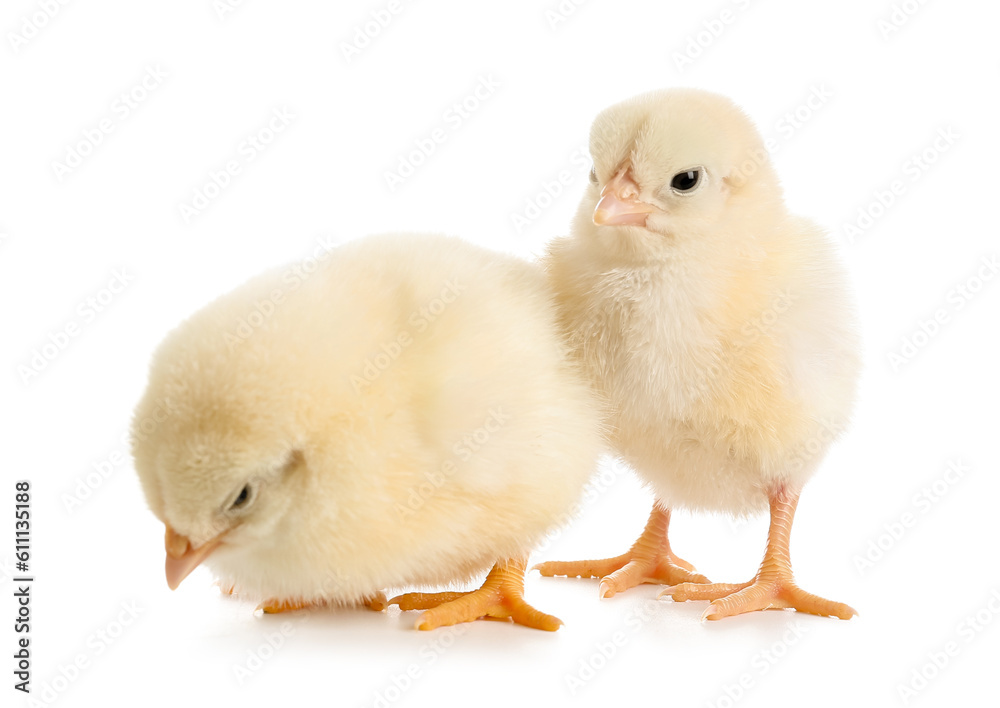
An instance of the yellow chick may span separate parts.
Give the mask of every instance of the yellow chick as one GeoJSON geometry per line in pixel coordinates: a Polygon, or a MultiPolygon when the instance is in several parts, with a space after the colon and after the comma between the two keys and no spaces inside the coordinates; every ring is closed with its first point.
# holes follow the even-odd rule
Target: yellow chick
{"type": "Polygon", "coordinates": [[[533,608],[523,600],[523,578],[528,552],[574,505],[602,450],[601,416],[591,389],[559,336],[551,293],[540,267],[447,237],[386,234],[335,248],[327,261],[267,272],[208,305],[170,333],[153,358],[147,390],[136,410],[132,434],[135,464],[149,507],[166,528],[166,576],[172,589],[203,561],[215,572],[221,585],[261,599],[267,613],[315,605],[365,603],[378,608],[383,587],[453,584],[493,567],[482,588],[470,593],[411,593],[392,600],[405,609],[427,609],[416,625],[425,630],[491,615],[549,631],[562,622],[533,608]]]}
{"type": "Polygon", "coordinates": [[[714,619],[767,608],[786,608],[847,619],[857,613],[850,607],[803,592],[793,581],[788,540],[799,494],[848,420],[859,372],[859,345],[845,279],[832,247],[816,224],[789,214],[761,136],[744,113],[726,98],[699,90],[675,89],[644,94],[605,109],[595,120],[589,141],[595,169],[574,221],[572,236],[551,243],[546,263],[557,298],[562,327],[577,356],[612,409],[613,447],[654,490],[658,498],[644,533],[627,554],[597,561],[541,563],[541,574],[599,577],[602,598],[644,582],[672,585],[662,593],[676,600],[711,600],[704,618],[714,619]],[[765,556],[755,579],[740,584],[711,584],[672,552],[666,536],[672,507],[746,515],[770,508],[771,520],[765,556]]]}

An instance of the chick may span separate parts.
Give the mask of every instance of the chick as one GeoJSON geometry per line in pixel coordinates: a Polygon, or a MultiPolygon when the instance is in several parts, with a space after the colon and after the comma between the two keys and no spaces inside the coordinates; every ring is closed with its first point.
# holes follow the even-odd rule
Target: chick
{"type": "Polygon", "coordinates": [[[422,630],[490,616],[555,631],[562,622],[533,608],[522,599],[523,576],[529,550],[573,507],[602,449],[601,415],[591,389],[559,335],[550,290],[540,267],[447,237],[386,234],[336,248],[326,262],[265,273],[200,310],[169,335],[153,357],[147,391],[136,409],[132,435],[135,464],[149,508],[166,527],[166,576],[172,589],[203,561],[214,571],[221,586],[264,600],[264,611],[280,611],[314,605],[364,603],[377,606],[381,588],[461,582],[493,566],[482,589],[469,593],[409,594],[392,600],[405,609],[429,609],[417,622],[422,630]]]}
{"type": "Polygon", "coordinates": [[[643,535],[625,555],[596,561],[541,564],[542,574],[602,577],[599,590],[604,598],[644,582],[672,585],[662,593],[676,600],[711,600],[704,618],[715,619],[761,609],[786,608],[847,619],[856,614],[849,606],[807,594],[794,584],[789,555],[789,536],[798,497],[832,441],[846,426],[859,372],[859,347],[843,272],[828,241],[817,225],[789,214],[761,137],[747,116],[726,98],[697,90],[677,89],[646,93],[606,109],[594,121],[589,142],[595,168],[573,224],[573,236],[552,242],[545,260],[557,298],[562,328],[594,384],[611,405],[613,445],[658,497],[643,535]],[[670,510],[679,507],[747,515],[770,508],[771,522],[764,559],[753,581],[737,584],[711,584],[671,551],[667,538],[670,510]]]}

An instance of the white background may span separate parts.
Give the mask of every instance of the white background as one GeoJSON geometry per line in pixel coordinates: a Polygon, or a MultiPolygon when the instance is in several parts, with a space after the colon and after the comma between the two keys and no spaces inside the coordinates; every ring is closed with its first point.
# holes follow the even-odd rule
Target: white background
{"type": "MultiPolygon", "coordinates": [[[[997,378],[1000,278],[977,281],[983,260],[997,255],[998,68],[995,2],[907,2],[895,13],[889,1],[821,4],[777,0],[697,3],[593,0],[582,3],[403,1],[399,13],[348,61],[343,48],[387,2],[245,2],[221,16],[213,1],[67,3],[48,18],[38,2],[10,0],[0,14],[0,259],[3,433],[1,655],[4,705],[27,705],[13,684],[13,484],[24,477],[33,481],[32,685],[39,703],[65,705],[232,705],[404,706],[616,704],[627,701],[676,706],[941,705],[996,692],[992,680],[1000,653],[1000,569],[997,562],[997,378]],[[439,231],[531,257],[567,228],[589,169],[578,152],[599,109],[640,91],[679,84],[726,93],[744,107],[769,138],[791,208],[826,225],[851,273],[864,329],[866,367],[854,423],[803,494],[791,549],[800,585],[860,610],[849,623],[776,611],[700,624],[704,603],[656,602],[652,585],[599,602],[596,581],[528,578],[527,599],[567,623],[554,635],[492,621],[424,634],[412,629],[415,613],[343,611],[262,618],[247,603],[222,598],[203,569],[172,594],[163,581],[162,528],[145,508],[123,439],[153,348],[169,328],[212,298],[266,268],[312,254],[320,237],[341,241],[390,230],[439,231]],[[201,213],[186,221],[179,211],[232,158],[241,171],[201,213]],[[436,128],[446,139],[394,190],[385,177],[436,128]],[[240,145],[282,108],[295,117],[252,161],[240,145]],[[485,80],[499,84],[460,124],[447,112],[485,80]],[[119,96],[139,88],[149,67],[166,75],[127,113],[119,96]],[[87,305],[123,269],[128,285],[96,313],[87,305]],[[939,309],[947,319],[930,338],[918,333],[939,309]],[[67,173],[53,165],[79,148],[83,161],[67,173]],[[35,353],[55,340],[65,344],[31,370],[35,353]],[[905,338],[924,345],[894,367],[905,338]],[[550,200],[544,190],[564,171],[564,187],[550,200]],[[924,687],[905,704],[899,687],[924,687]],[[94,147],[84,135],[111,126],[94,147]],[[945,475],[953,461],[967,470],[959,477],[945,475]],[[846,226],[867,225],[851,239],[846,226]],[[969,300],[959,286],[979,289],[969,300]]],[[[651,499],[630,474],[609,463],[578,520],[535,558],[566,559],[623,552],[643,527],[651,499]]],[[[714,581],[748,580],[760,561],[767,519],[736,525],[724,518],[677,513],[671,533],[675,549],[714,581]]]]}

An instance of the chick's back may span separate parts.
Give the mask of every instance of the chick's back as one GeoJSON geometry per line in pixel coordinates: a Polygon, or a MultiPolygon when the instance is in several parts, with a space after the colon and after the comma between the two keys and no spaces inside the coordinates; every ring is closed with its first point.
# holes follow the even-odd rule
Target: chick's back
{"type": "Polygon", "coordinates": [[[351,601],[385,587],[444,584],[469,578],[499,560],[524,555],[572,509],[601,451],[600,413],[587,385],[570,360],[556,328],[554,309],[543,272],[534,265],[447,237],[396,234],[365,238],[339,247],[314,270],[284,269],[268,272],[204,308],[170,336],[155,357],[147,402],[170,398],[173,413],[158,434],[162,444],[182,445],[191,431],[235,427],[248,456],[267,438],[300,451],[304,462],[290,512],[254,545],[215,553],[208,562],[224,580],[258,596],[351,601]]]}

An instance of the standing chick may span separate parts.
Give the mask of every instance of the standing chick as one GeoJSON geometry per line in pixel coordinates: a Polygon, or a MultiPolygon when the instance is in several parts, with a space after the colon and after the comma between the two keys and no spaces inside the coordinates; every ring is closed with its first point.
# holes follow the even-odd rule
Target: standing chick
{"type": "Polygon", "coordinates": [[[394,235],[368,238],[338,248],[327,262],[265,273],[203,308],[169,335],[153,357],[147,392],[136,409],[133,436],[134,461],[151,511],[166,525],[166,578],[173,589],[202,561],[209,565],[224,586],[263,599],[265,612],[315,605],[371,602],[386,587],[445,584],[466,580],[493,566],[483,588],[471,593],[408,594],[392,600],[405,609],[425,609],[417,628],[430,629],[488,615],[551,631],[562,623],[530,607],[521,597],[527,553],[574,504],[601,453],[600,416],[585,378],[579,373],[559,335],[550,291],[541,268],[449,238],[394,235]]]}
{"type": "Polygon", "coordinates": [[[788,213],[762,139],[748,118],[726,98],[697,90],[666,90],[638,96],[604,110],[593,123],[590,146],[595,168],[574,222],[573,236],[552,243],[546,262],[557,297],[562,327],[595,384],[611,405],[614,447],[653,489],[658,498],[644,533],[626,555],[597,561],[541,564],[542,575],[599,576],[604,598],[644,582],[673,585],[662,593],[676,600],[712,600],[704,618],[714,619],[766,608],[786,608],[847,619],[856,614],[850,607],[806,593],[794,584],[789,555],[789,535],[799,492],[817,468],[830,443],[846,425],[859,371],[858,344],[843,275],[830,245],[817,225],[788,213]],[[672,507],[746,515],[770,507],[771,521],[764,561],[751,583],[712,584],[672,553],[666,535],[672,507]]]}

